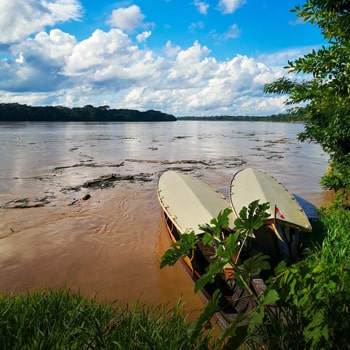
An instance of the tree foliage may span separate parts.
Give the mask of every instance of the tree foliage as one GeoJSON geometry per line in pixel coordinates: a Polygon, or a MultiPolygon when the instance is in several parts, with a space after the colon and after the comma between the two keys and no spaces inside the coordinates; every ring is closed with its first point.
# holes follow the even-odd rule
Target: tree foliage
{"type": "Polygon", "coordinates": [[[172,115],[157,111],[154,110],[142,111],[126,109],[110,109],[107,105],[96,107],[89,105],[82,107],[77,107],[71,108],[60,106],[31,106],[15,103],[0,103],[0,122],[71,122],[133,122],[138,121],[142,122],[159,121],[176,121],[176,118],[172,115]]]}
{"type": "Polygon", "coordinates": [[[291,74],[301,75],[302,79],[281,78],[270,84],[265,85],[265,93],[281,93],[290,95],[287,104],[296,115],[302,115],[305,119],[305,130],[298,136],[301,141],[314,141],[320,144],[330,157],[331,165],[327,174],[323,176],[322,183],[325,188],[347,193],[350,188],[350,63],[350,2],[345,0],[306,0],[304,5],[296,7],[292,12],[305,21],[318,26],[327,44],[293,61],[289,61],[286,67],[291,74]]]}

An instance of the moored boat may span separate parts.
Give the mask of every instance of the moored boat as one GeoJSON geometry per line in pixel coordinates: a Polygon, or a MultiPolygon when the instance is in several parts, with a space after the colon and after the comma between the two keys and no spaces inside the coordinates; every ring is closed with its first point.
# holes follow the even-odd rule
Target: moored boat
{"type": "Polygon", "coordinates": [[[234,212],[237,216],[243,207],[247,207],[253,200],[258,200],[262,203],[269,203],[268,217],[265,222],[265,224],[259,231],[255,233],[257,239],[253,242],[253,248],[266,254],[271,257],[272,267],[276,265],[280,260],[284,260],[289,264],[295,262],[298,258],[298,236],[301,231],[311,232],[312,227],[308,218],[303,209],[294,195],[288,191],[286,187],[273,177],[266,173],[258,169],[250,168],[245,168],[235,173],[231,181],[230,188],[230,201],[234,212]]]}
{"type": "MultiPolygon", "coordinates": [[[[204,232],[198,227],[209,222],[219,214],[217,213],[231,207],[229,201],[213,187],[197,178],[183,173],[172,171],[166,171],[159,176],[158,185],[158,196],[165,218],[169,234],[172,242],[175,243],[180,239],[181,235],[194,231],[196,237],[200,238],[204,232]]],[[[226,327],[232,321],[239,310],[246,310],[254,308],[256,304],[253,297],[249,294],[247,290],[238,288],[223,270],[223,274],[217,275],[213,283],[208,283],[201,292],[202,296],[208,301],[212,296],[215,290],[219,289],[222,294],[220,302],[221,311],[217,314],[219,323],[222,327],[226,327]]],[[[209,264],[212,263],[212,257],[215,252],[215,247],[204,244],[199,239],[196,249],[183,259],[186,271],[194,281],[198,280],[205,272],[209,264]]],[[[258,277],[252,281],[252,289],[258,294],[264,290],[265,286],[262,280],[258,277]]],[[[229,216],[229,226],[233,228],[236,217],[233,211],[229,216]]]]}
{"type": "Polygon", "coordinates": [[[170,239],[175,244],[180,240],[182,235],[192,232],[196,235],[196,248],[183,258],[185,268],[192,279],[196,281],[205,274],[209,265],[215,261],[213,257],[216,249],[215,245],[208,245],[201,240],[204,234],[203,225],[209,223],[221,212],[228,208],[232,210],[228,217],[228,227],[222,227],[222,231],[227,235],[234,233],[234,222],[244,207],[249,207],[250,203],[258,200],[262,203],[269,203],[269,209],[267,217],[263,225],[244,241],[240,257],[240,263],[261,253],[269,256],[270,270],[261,271],[252,276],[246,288],[238,287],[234,275],[230,274],[231,266],[224,267],[221,273],[215,276],[213,283],[209,283],[200,291],[207,301],[211,299],[215,290],[220,290],[221,294],[220,305],[221,309],[217,316],[221,326],[225,327],[236,318],[238,312],[246,312],[256,307],[256,299],[266,288],[264,281],[271,275],[273,269],[281,260],[285,260],[288,264],[294,262],[297,258],[297,239],[299,231],[311,231],[311,225],[306,215],[292,194],[279,182],[267,174],[259,170],[249,168],[237,172],[232,179],[230,189],[230,202],[213,187],[196,177],[176,171],[166,171],[159,177],[157,189],[158,197],[165,217],[170,239]]]}

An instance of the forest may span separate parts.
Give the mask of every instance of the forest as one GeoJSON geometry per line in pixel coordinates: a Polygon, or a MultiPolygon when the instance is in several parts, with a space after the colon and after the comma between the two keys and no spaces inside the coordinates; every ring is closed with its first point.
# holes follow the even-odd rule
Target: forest
{"type": "Polygon", "coordinates": [[[282,114],[275,114],[267,116],[251,116],[247,115],[233,116],[228,115],[218,116],[206,116],[196,117],[192,116],[180,117],[176,118],[179,120],[194,120],[217,121],[259,121],[282,122],[302,122],[305,120],[301,117],[303,116],[286,113],[285,114],[281,113],[282,114]]]}
{"type": "Polygon", "coordinates": [[[299,116],[288,114],[276,114],[268,116],[231,116],[227,115],[219,116],[196,116],[176,117],[173,115],[154,110],[142,111],[127,109],[112,109],[108,106],[103,106],[95,107],[91,105],[87,105],[83,107],[76,107],[72,108],[61,106],[29,106],[24,104],[14,103],[0,103],[0,122],[142,122],[165,121],[188,120],[219,121],[263,121],[286,122],[300,122],[304,120],[299,116]]]}
{"type": "Polygon", "coordinates": [[[141,121],[145,122],[160,121],[176,121],[176,118],[172,115],[153,110],[143,111],[127,109],[110,109],[109,106],[103,106],[95,107],[91,105],[87,105],[83,107],[77,107],[71,108],[60,106],[31,106],[15,103],[2,103],[0,106],[0,122],[137,122],[141,121]]]}

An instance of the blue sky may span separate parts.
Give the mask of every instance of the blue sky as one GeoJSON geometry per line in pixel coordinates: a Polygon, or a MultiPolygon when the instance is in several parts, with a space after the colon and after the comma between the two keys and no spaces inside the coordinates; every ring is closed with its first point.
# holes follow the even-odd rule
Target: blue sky
{"type": "Polygon", "coordinates": [[[136,1],[55,0],[2,0],[0,4],[0,103],[14,102],[41,105],[83,106],[87,104],[97,105],[108,105],[112,108],[155,109],[178,116],[191,115],[266,115],[283,112],[286,96],[265,96],[262,91],[264,85],[286,74],[283,68],[287,62],[320,47],[324,43],[317,27],[300,22],[290,10],[304,1],[258,0],[143,0],[136,1]]]}

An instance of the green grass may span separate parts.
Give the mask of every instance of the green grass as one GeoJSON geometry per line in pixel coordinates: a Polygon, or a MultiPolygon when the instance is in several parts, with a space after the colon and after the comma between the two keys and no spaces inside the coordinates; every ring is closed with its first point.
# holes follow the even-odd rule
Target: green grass
{"type": "Polygon", "coordinates": [[[168,349],[210,349],[208,336],[200,339],[192,339],[185,318],[179,311],[179,305],[169,311],[165,306],[153,307],[136,304],[131,307],[107,305],[99,303],[94,300],[87,300],[79,294],[64,289],[58,291],[48,290],[17,296],[4,296],[0,298],[0,346],[1,350],[32,349],[126,349],[130,350],[143,349],[161,350],[168,349]]]}
{"type": "Polygon", "coordinates": [[[321,245],[315,247],[313,257],[329,263],[336,262],[341,262],[350,267],[350,212],[349,210],[340,209],[338,210],[325,210],[321,211],[321,217],[320,219],[325,229],[326,233],[321,245]]]}

